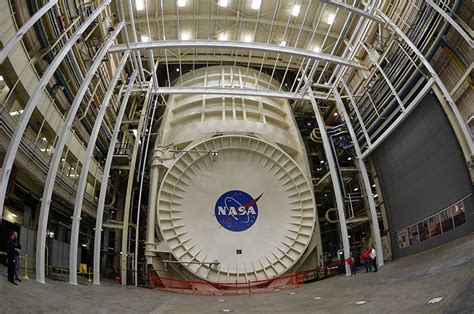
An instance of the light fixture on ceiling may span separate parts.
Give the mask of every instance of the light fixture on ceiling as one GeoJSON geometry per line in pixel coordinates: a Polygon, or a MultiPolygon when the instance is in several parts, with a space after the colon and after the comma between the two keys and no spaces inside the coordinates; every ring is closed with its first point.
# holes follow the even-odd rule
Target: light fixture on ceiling
{"type": "Polygon", "coordinates": [[[252,0],[251,8],[255,10],[261,9],[260,8],[261,4],[261,0],[252,0]]]}
{"type": "Polygon", "coordinates": [[[219,6],[223,7],[227,7],[228,6],[228,2],[230,1],[227,0],[219,0],[218,2],[219,6]]]}
{"type": "Polygon", "coordinates": [[[335,19],[335,14],[331,14],[328,16],[327,23],[330,25],[332,25],[335,19]]]}
{"type": "Polygon", "coordinates": [[[180,69],[178,68],[176,68],[176,72],[180,72],[180,69]]]}
{"type": "Polygon", "coordinates": [[[17,110],[19,111],[10,112],[10,115],[13,116],[19,115],[23,113],[23,110],[17,110]]]}
{"type": "Polygon", "coordinates": [[[280,46],[286,46],[287,42],[286,41],[282,41],[280,44],[280,46]]]}
{"type": "Polygon", "coordinates": [[[145,7],[144,0],[136,0],[136,9],[139,11],[144,10],[145,7]]]}
{"type": "Polygon", "coordinates": [[[141,42],[148,42],[150,41],[150,37],[149,37],[146,35],[142,34],[141,37],[141,42]]]}
{"type": "Polygon", "coordinates": [[[334,112],[333,116],[334,114],[334,117],[336,117],[338,116],[338,112],[334,112]]]}
{"type": "Polygon", "coordinates": [[[321,48],[319,46],[315,46],[313,50],[313,51],[317,53],[321,52],[321,48]]]}
{"type": "Polygon", "coordinates": [[[244,38],[244,42],[251,42],[252,40],[252,36],[250,35],[246,35],[244,38]]]}
{"type": "Polygon", "coordinates": [[[356,188],[354,188],[354,191],[358,191],[359,190],[356,186],[356,188]]]}
{"type": "Polygon", "coordinates": [[[184,1],[186,0],[177,0],[178,7],[185,7],[186,2],[184,1]]]}
{"type": "Polygon", "coordinates": [[[352,157],[348,157],[347,160],[350,161],[352,160],[352,157]]]}
{"type": "Polygon", "coordinates": [[[226,32],[222,32],[224,33],[220,33],[218,37],[220,39],[218,40],[225,41],[227,40],[227,36],[226,32]]]}
{"type": "Polygon", "coordinates": [[[301,5],[295,5],[294,7],[293,5],[292,13],[290,13],[294,16],[298,16],[300,12],[301,7],[299,6],[301,5]]]}
{"type": "Polygon", "coordinates": [[[374,188],[377,186],[374,184],[371,186],[374,188]]]}
{"type": "Polygon", "coordinates": [[[184,32],[182,33],[181,34],[181,40],[190,40],[191,38],[191,34],[188,32],[184,32]]]}
{"type": "Polygon", "coordinates": [[[10,213],[11,216],[15,218],[17,218],[17,215],[14,213],[10,213]]]}

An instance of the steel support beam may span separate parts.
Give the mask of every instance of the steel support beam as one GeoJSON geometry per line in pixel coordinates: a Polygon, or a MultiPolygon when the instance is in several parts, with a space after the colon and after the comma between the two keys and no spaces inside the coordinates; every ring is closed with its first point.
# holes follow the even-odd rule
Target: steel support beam
{"type": "Polygon", "coordinates": [[[399,35],[418,57],[426,68],[440,89],[451,109],[457,121],[458,125],[462,132],[464,138],[459,140],[464,142],[469,150],[470,155],[474,157],[474,144],[470,136],[470,133],[465,124],[457,106],[449,92],[436,72],[429,62],[417,47],[399,27],[378,8],[376,11],[386,23],[390,25],[393,30],[399,35]]]}
{"type": "MultiPolygon", "coordinates": [[[[325,127],[325,124],[320,113],[316,100],[312,94],[312,88],[310,87],[308,91],[310,99],[316,119],[317,124],[320,131],[322,141],[331,176],[334,191],[339,219],[344,255],[344,262],[350,255],[350,246],[344,208],[344,203],[340,186],[338,179],[337,171],[335,161],[336,156],[334,156],[325,127]]],[[[350,276],[351,272],[347,263],[345,262],[346,276],[350,276]]]]}
{"type": "Polygon", "coordinates": [[[474,48],[474,40],[454,19],[441,8],[431,0],[426,0],[426,3],[429,5],[445,19],[450,25],[454,27],[459,34],[464,38],[471,48],[474,48]]]}
{"type": "Polygon", "coordinates": [[[152,127],[153,129],[153,123],[157,105],[158,95],[154,102],[152,110],[151,118],[148,126],[145,122],[145,130],[148,128],[147,140],[144,151],[141,157],[143,161],[142,162],[142,166],[140,178],[139,194],[138,196],[137,213],[136,232],[135,243],[134,262],[136,270],[135,273],[135,286],[138,287],[138,248],[139,238],[140,222],[140,218],[143,188],[143,184],[147,162],[148,152],[151,136],[153,132],[152,127]]]}
{"type": "Polygon", "coordinates": [[[389,88],[396,99],[402,112],[406,111],[405,107],[394,86],[380,64],[379,63],[376,56],[374,54],[373,50],[371,50],[366,46],[364,42],[359,43],[364,49],[367,53],[370,59],[379,71],[389,87],[389,88]]]}
{"type": "Polygon", "coordinates": [[[17,44],[19,42],[20,42],[26,32],[44,15],[55,5],[57,4],[57,0],[51,0],[42,7],[32,16],[30,18],[26,23],[21,26],[13,36],[6,41],[4,48],[0,50],[0,64],[2,64],[17,44]]]}
{"type": "Polygon", "coordinates": [[[353,108],[363,132],[367,142],[368,147],[371,148],[372,143],[367,131],[363,120],[361,115],[350,88],[346,83],[343,77],[340,80],[349,98],[353,108]]]}
{"type": "Polygon", "coordinates": [[[384,262],[383,255],[383,251],[378,220],[374,198],[372,192],[371,184],[368,175],[364,159],[362,157],[362,153],[354,130],[349,116],[344,105],[339,93],[336,88],[332,90],[336,100],[336,105],[338,109],[342,114],[344,119],[352,141],[355,149],[357,162],[364,186],[365,191],[366,195],[369,205],[370,219],[372,226],[373,237],[375,241],[375,247],[377,254],[378,266],[383,266],[384,262]]]}
{"type": "MultiPolygon", "coordinates": [[[[44,90],[47,85],[65,57],[69,52],[78,39],[79,39],[92,23],[102,12],[111,0],[104,0],[92,14],[80,25],[78,29],[70,38],[62,48],[51,63],[41,78],[36,88],[24,108],[23,112],[20,117],[19,121],[5,155],[2,167],[0,170],[0,221],[2,221],[4,200],[11,170],[22,138],[32,114],[44,92],[44,90]]],[[[44,282],[44,268],[43,271],[43,278],[41,282],[44,282]]]]}
{"type": "Polygon", "coordinates": [[[106,160],[104,167],[102,180],[101,181],[101,187],[99,196],[95,230],[94,245],[93,272],[93,283],[100,286],[100,252],[104,209],[107,192],[110,171],[114,154],[115,148],[120,130],[121,125],[128,103],[131,93],[131,91],[137,75],[137,71],[134,71],[130,79],[117,116],[112,136],[110,143],[106,160]]]}
{"type": "Polygon", "coordinates": [[[376,139],[368,149],[363,152],[361,156],[364,159],[377,147],[398,127],[401,123],[413,110],[417,105],[431,89],[431,88],[434,83],[434,79],[430,77],[430,79],[409,105],[406,109],[406,111],[401,113],[399,117],[376,139]]]}
{"type": "Polygon", "coordinates": [[[205,87],[160,87],[157,89],[152,90],[152,94],[195,94],[218,95],[247,96],[251,96],[274,97],[288,99],[309,100],[309,95],[301,95],[297,93],[280,91],[264,90],[253,89],[247,88],[237,88],[205,87]]]}
{"type": "Polygon", "coordinates": [[[139,141],[142,133],[143,127],[148,109],[151,86],[151,83],[149,83],[148,91],[145,97],[144,103],[140,115],[140,119],[138,127],[130,163],[125,201],[123,222],[122,239],[121,271],[121,281],[122,285],[127,285],[127,267],[128,245],[128,238],[129,226],[130,212],[132,205],[133,188],[135,183],[134,177],[139,146],[140,146],[139,141]]]}
{"type": "MultiPolygon", "coordinates": [[[[103,99],[92,130],[87,146],[86,155],[83,161],[81,172],[78,184],[74,208],[71,233],[70,250],[69,269],[72,270],[77,269],[77,263],[78,245],[81,213],[83,200],[86,187],[89,170],[90,162],[92,158],[99,132],[106,112],[113,94],[116,85],[122,73],[122,71],[128,59],[130,52],[127,51],[123,56],[116,69],[113,77],[109,85],[106,93],[103,99]]],[[[71,284],[77,284],[77,272],[73,271],[70,271],[69,278],[71,284]]]]}
{"type": "MultiPolygon", "coordinates": [[[[36,252],[36,268],[37,276],[36,280],[42,283],[45,283],[45,249],[46,235],[50,206],[52,199],[52,195],[61,158],[63,149],[70,134],[73,123],[78,109],[89,87],[91,81],[112,44],[123,27],[125,23],[119,23],[94,58],[94,62],[89,69],[77,93],[65,119],[63,127],[59,135],[49,167],[42,198],[40,212],[40,218],[38,226],[38,230],[36,252]]],[[[73,217],[72,226],[79,223],[80,217],[73,217]]],[[[76,272],[78,269],[70,269],[70,272],[76,272]]]]}
{"type": "Polygon", "coordinates": [[[373,14],[372,14],[357,7],[351,5],[344,2],[332,0],[320,0],[320,2],[346,10],[369,19],[375,22],[379,23],[383,23],[383,20],[373,14]]]}
{"type": "MultiPolygon", "coordinates": [[[[157,40],[148,42],[130,43],[129,48],[133,50],[164,49],[195,49],[200,48],[241,50],[260,51],[270,53],[277,53],[297,57],[301,57],[313,60],[319,60],[337,64],[351,68],[364,69],[366,68],[357,62],[336,56],[319,52],[315,52],[300,48],[299,48],[254,42],[250,43],[246,42],[228,41],[201,39],[194,40],[157,40]]],[[[128,49],[126,44],[121,44],[112,47],[110,51],[111,53],[118,52],[122,52],[128,49]]]]}

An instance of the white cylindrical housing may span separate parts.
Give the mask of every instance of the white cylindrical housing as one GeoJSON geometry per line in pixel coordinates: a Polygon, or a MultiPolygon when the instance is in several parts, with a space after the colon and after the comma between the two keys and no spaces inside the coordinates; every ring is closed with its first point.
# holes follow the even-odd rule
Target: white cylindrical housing
{"type": "MultiPolygon", "coordinates": [[[[160,236],[175,258],[193,274],[208,281],[231,283],[267,279],[283,274],[299,264],[310,242],[314,240],[314,230],[317,220],[312,182],[308,177],[309,169],[305,149],[294,120],[287,100],[252,96],[246,97],[211,95],[172,95],[168,100],[160,134],[160,139],[155,148],[154,161],[162,163],[166,169],[161,181],[156,201],[156,216],[160,236]]],[[[228,87],[277,89],[280,84],[266,75],[250,69],[229,66],[204,68],[188,73],[181,78],[184,86],[228,87]]]]}

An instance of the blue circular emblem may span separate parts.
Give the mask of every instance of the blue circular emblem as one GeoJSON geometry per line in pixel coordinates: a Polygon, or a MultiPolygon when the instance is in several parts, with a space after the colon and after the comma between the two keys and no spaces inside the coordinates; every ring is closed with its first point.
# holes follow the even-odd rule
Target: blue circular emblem
{"type": "Polygon", "coordinates": [[[215,216],[220,225],[229,231],[238,232],[244,231],[250,228],[255,222],[258,216],[258,208],[257,203],[263,194],[263,193],[255,199],[252,196],[245,192],[237,190],[232,190],[224,193],[219,197],[215,205],[215,216]]]}

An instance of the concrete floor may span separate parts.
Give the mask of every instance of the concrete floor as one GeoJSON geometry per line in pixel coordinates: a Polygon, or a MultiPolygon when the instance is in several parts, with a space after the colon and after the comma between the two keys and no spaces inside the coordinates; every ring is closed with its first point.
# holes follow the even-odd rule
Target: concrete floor
{"type": "Polygon", "coordinates": [[[425,253],[388,263],[376,273],[367,273],[361,272],[352,277],[339,276],[306,285],[300,288],[272,293],[238,296],[194,296],[133,287],[123,287],[108,281],[99,287],[84,282],[75,287],[65,282],[48,280],[47,284],[41,284],[32,279],[16,287],[7,282],[4,267],[0,269],[0,313],[43,312],[131,313],[220,313],[224,312],[245,313],[329,313],[347,313],[351,312],[370,313],[442,313],[474,313],[474,236],[470,236],[447,246],[425,253]],[[439,303],[428,304],[431,298],[444,297],[439,303]],[[356,303],[363,300],[363,304],[356,303]]]}

